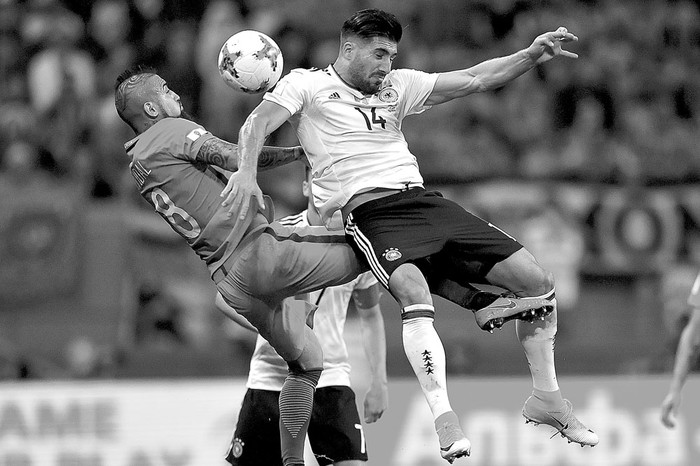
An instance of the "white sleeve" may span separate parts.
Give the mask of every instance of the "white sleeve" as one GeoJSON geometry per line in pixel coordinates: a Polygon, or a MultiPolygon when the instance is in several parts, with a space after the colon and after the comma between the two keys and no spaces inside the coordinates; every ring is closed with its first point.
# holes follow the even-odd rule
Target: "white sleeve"
{"type": "Polygon", "coordinates": [[[400,109],[400,115],[404,116],[421,113],[431,107],[423,105],[432,92],[438,77],[438,73],[428,73],[421,71],[409,69],[398,69],[392,71],[387,77],[388,81],[384,84],[394,87],[399,92],[401,96],[399,100],[400,109]]]}
{"type": "Polygon", "coordinates": [[[281,79],[271,91],[264,94],[263,99],[278,104],[285,108],[293,115],[300,111],[306,102],[309,94],[308,85],[310,79],[302,69],[297,69],[292,71],[281,79]]]}

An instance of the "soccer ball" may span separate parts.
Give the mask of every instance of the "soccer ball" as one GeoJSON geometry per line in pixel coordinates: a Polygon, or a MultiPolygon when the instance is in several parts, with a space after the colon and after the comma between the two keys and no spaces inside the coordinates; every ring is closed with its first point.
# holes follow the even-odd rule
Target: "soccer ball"
{"type": "Polygon", "coordinates": [[[235,34],[225,41],[218,56],[218,68],[221,76],[226,84],[236,90],[251,94],[255,94],[267,91],[275,85],[282,74],[283,62],[282,52],[277,45],[270,37],[263,33],[251,30],[244,30],[235,34]]]}

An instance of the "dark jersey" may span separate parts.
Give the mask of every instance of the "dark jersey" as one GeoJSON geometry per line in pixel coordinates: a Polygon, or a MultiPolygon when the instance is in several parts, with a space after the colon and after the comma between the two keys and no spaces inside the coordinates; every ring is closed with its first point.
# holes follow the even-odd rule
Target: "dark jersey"
{"type": "Polygon", "coordinates": [[[222,174],[207,164],[197,160],[196,156],[203,143],[214,137],[197,123],[181,118],[165,118],[124,145],[131,160],[130,169],[137,183],[141,194],[170,225],[175,231],[183,237],[209,268],[212,273],[235,249],[251,226],[268,222],[260,213],[252,208],[246,219],[240,220],[235,212],[228,218],[226,208],[222,207],[220,194],[226,185],[227,180],[222,174]]]}

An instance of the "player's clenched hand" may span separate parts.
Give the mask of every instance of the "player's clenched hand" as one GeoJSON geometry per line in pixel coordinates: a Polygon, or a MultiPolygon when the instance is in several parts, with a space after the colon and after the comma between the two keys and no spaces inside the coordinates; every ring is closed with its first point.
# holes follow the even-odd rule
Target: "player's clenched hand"
{"type": "Polygon", "coordinates": [[[536,38],[530,46],[526,50],[531,59],[538,64],[543,63],[559,55],[571,58],[578,58],[577,54],[562,49],[560,44],[570,42],[577,41],[578,37],[571,33],[564,27],[559,27],[556,31],[544,33],[536,38]]]}
{"type": "Polygon", "coordinates": [[[364,419],[366,423],[372,423],[376,421],[381,417],[388,406],[388,389],[385,383],[373,383],[370,387],[364,399],[364,419]]]}
{"type": "Polygon", "coordinates": [[[661,420],[664,425],[669,428],[674,428],[676,424],[676,414],[680,401],[679,396],[674,395],[673,393],[669,393],[665,398],[662,403],[661,408],[661,420]]]}
{"type": "Polygon", "coordinates": [[[221,193],[221,197],[223,197],[222,206],[229,206],[227,210],[229,216],[233,215],[235,212],[239,212],[239,219],[245,219],[253,199],[254,198],[261,210],[265,210],[263,195],[257,183],[256,174],[243,170],[239,170],[231,175],[225,188],[221,193]]]}

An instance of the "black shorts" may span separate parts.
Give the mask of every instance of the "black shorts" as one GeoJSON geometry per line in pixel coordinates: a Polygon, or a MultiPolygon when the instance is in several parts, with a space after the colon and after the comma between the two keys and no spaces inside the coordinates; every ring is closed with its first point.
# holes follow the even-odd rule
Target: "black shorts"
{"type": "Polygon", "coordinates": [[[440,193],[427,191],[422,188],[414,188],[362,204],[353,210],[347,217],[345,230],[348,240],[360,257],[364,257],[375,276],[387,289],[389,277],[402,263],[414,262],[432,282],[443,277],[459,283],[484,283],[484,278],[495,264],[507,258],[523,247],[515,239],[493,225],[472,214],[454,202],[443,198],[440,193]]]}
{"type": "MultiPolygon", "coordinates": [[[[320,387],[315,392],[313,409],[308,432],[309,442],[320,466],[325,466],[339,461],[356,460],[367,461],[366,447],[353,391],[347,386],[320,387]]],[[[226,460],[234,466],[282,466],[279,427],[279,392],[272,391],[248,389],[240,411],[236,428],[226,460]]]]}

